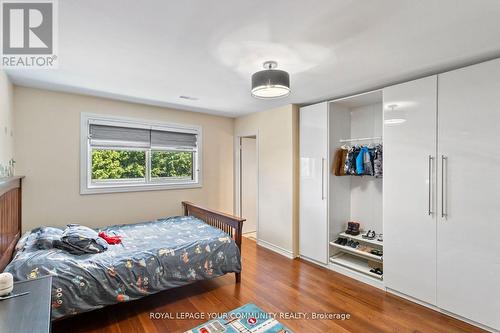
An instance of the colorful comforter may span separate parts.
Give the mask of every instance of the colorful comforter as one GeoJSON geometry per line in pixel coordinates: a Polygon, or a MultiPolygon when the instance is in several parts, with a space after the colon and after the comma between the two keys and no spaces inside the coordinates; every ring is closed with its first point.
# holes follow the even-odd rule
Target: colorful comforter
{"type": "Polygon", "coordinates": [[[97,309],[111,304],[133,300],[164,290],[184,285],[199,280],[214,278],[230,272],[241,272],[240,251],[229,235],[218,229],[210,226],[199,219],[189,216],[167,218],[149,222],[127,225],[118,225],[105,228],[103,232],[122,236],[122,244],[111,245],[105,252],[95,254],[73,255],[59,249],[39,250],[32,246],[21,246],[5,271],[12,273],[16,281],[30,279],[49,274],[53,276],[52,295],[52,319],[97,309]]]}

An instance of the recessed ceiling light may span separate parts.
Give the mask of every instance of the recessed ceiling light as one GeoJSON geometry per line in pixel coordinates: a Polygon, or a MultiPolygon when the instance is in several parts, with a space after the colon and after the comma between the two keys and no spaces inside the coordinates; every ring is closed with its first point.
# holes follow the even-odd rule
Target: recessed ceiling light
{"type": "Polygon", "coordinates": [[[199,100],[197,99],[199,98],[190,96],[182,95],[180,96],[179,97],[179,98],[193,101],[199,100]]]}
{"type": "Polygon", "coordinates": [[[265,70],[257,72],[252,75],[252,96],[262,99],[270,99],[284,97],[288,96],[290,93],[290,81],[289,74],[284,71],[275,69],[277,66],[277,62],[273,61],[268,61],[263,64],[265,70]]]}
{"type": "Polygon", "coordinates": [[[406,122],[406,119],[400,119],[397,118],[393,119],[386,119],[384,122],[385,124],[390,125],[402,124],[402,123],[406,122]]]}

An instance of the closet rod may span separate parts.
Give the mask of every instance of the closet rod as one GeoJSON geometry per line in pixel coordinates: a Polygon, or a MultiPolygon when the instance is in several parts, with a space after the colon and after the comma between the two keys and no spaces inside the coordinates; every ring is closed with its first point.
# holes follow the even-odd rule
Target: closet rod
{"type": "Polygon", "coordinates": [[[340,139],[339,142],[348,142],[361,141],[376,140],[380,140],[383,138],[381,137],[367,137],[365,138],[356,138],[344,139],[340,139]]]}

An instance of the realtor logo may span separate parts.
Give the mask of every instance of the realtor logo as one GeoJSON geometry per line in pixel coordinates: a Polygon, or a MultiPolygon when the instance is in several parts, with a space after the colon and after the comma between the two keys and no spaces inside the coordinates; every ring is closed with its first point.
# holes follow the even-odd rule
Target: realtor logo
{"type": "Polygon", "coordinates": [[[33,1],[29,2],[13,1],[4,0],[1,4],[2,12],[2,67],[15,68],[55,68],[57,57],[55,54],[56,20],[55,10],[57,4],[53,1],[33,1]]]}

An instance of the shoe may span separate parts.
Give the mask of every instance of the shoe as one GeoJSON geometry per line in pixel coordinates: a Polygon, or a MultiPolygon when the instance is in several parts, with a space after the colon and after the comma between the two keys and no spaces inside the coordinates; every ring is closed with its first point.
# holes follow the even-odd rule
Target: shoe
{"type": "Polygon", "coordinates": [[[355,241],[351,243],[351,247],[353,248],[357,248],[359,246],[359,242],[355,241]]]}
{"type": "Polygon", "coordinates": [[[367,239],[371,240],[375,239],[376,235],[375,231],[370,230],[365,234],[361,236],[365,239],[367,239]]]}
{"type": "Polygon", "coordinates": [[[350,240],[344,245],[351,247],[354,242],[351,240],[350,240]]]}
{"type": "Polygon", "coordinates": [[[375,269],[371,269],[370,272],[378,275],[383,275],[383,273],[381,269],[379,268],[373,268],[375,269]]]}
{"type": "Polygon", "coordinates": [[[360,223],[356,222],[352,222],[352,224],[351,235],[356,236],[360,234],[360,230],[359,232],[360,227],[360,223]]]}
{"type": "Polygon", "coordinates": [[[347,238],[342,238],[342,240],[340,244],[340,245],[345,246],[347,244],[348,240],[347,238]]]}
{"type": "Polygon", "coordinates": [[[365,235],[364,233],[362,236],[362,238],[369,239],[369,235],[370,236],[372,231],[370,230],[368,230],[365,235]]]}
{"type": "Polygon", "coordinates": [[[382,242],[383,242],[383,234],[382,233],[378,235],[377,241],[382,242]]]}
{"type": "Polygon", "coordinates": [[[336,244],[343,245],[343,243],[347,241],[347,239],[345,238],[339,237],[334,243],[336,244]]]}
{"type": "Polygon", "coordinates": [[[381,256],[383,255],[383,251],[381,250],[374,249],[370,251],[370,253],[377,256],[381,256]]]}
{"type": "Polygon", "coordinates": [[[348,222],[348,224],[347,228],[345,232],[346,234],[351,235],[354,229],[354,222],[348,222]]]}

